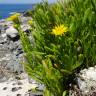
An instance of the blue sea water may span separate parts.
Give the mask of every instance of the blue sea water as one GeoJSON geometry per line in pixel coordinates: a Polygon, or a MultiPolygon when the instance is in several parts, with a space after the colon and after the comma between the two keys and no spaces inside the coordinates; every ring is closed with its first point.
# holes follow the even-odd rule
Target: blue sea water
{"type": "Polygon", "coordinates": [[[13,15],[9,13],[16,12],[22,12],[32,9],[33,5],[31,4],[0,4],[0,19],[4,19],[10,16],[11,15],[13,15]]]}

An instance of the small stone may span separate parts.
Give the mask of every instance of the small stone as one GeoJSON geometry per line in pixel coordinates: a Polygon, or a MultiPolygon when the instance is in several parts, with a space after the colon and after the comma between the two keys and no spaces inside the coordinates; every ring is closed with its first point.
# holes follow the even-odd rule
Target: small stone
{"type": "Polygon", "coordinates": [[[41,91],[45,90],[44,89],[44,85],[42,85],[40,84],[37,88],[36,86],[36,90],[41,91]]]}
{"type": "Polygon", "coordinates": [[[8,87],[4,87],[3,90],[6,90],[7,88],[8,87]]]}
{"type": "Polygon", "coordinates": [[[86,69],[84,69],[80,71],[80,73],[84,73],[88,70],[86,69]]]}

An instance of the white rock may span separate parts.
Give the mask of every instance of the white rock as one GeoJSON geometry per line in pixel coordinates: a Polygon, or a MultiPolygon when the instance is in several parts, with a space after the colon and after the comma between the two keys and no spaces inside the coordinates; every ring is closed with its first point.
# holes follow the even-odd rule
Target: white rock
{"type": "Polygon", "coordinates": [[[29,30],[31,27],[27,24],[23,24],[22,26],[21,24],[21,29],[24,31],[29,30]]]}
{"type": "Polygon", "coordinates": [[[88,70],[86,73],[86,77],[87,79],[91,79],[96,81],[96,71],[94,70],[88,70]]]}
{"type": "Polygon", "coordinates": [[[88,70],[86,69],[84,69],[80,71],[80,73],[84,73],[88,70]]]}
{"type": "Polygon", "coordinates": [[[86,85],[86,83],[79,78],[77,78],[78,84],[80,88],[81,89],[85,89],[86,85]]]}
{"type": "Polygon", "coordinates": [[[90,67],[87,69],[94,71],[95,68],[94,67],[90,67]]]}
{"type": "Polygon", "coordinates": [[[20,95],[25,96],[26,92],[29,92],[27,91],[31,89],[35,89],[37,86],[38,88],[37,84],[30,84],[28,80],[29,79],[22,79],[24,80],[19,80],[22,84],[23,85],[18,85],[17,84],[16,80],[12,81],[14,80],[10,81],[8,81],[1,83],[0,84],[0,96],[17,96],[17,94],[22,94],[20,95]],[[21,87],[21,89],[13,92],[11,91],[13,87],[14,88],[15,87],[21,87]],[[7,89],[5,90],[2,89],[5,87],[7,87],[7,89]],[[12,85],[15,83],[16,85],[12,85]]]}
{"type": "Polygon", "coordinates": [[[96,69],[96,64],[94,68],[96,69]]]}
{"type": "Polygon", "coordinates": [[[4,38],[6,37],[6,33],[0,35],[4,38]]]}
{"type": "MultiPolygon", "coordinates": [[[[90,96],[86,94],[88,94],[92,93],[92,90],[90,90],[92,87],[95,88],[96,91],[96,66],[94,67],[89,67],[86,71],[86,69],[80,71],[80,72],[77,78],[77,83],[83,95],[81,96],[83,96],[87,95],[85,96],[90,96]],[[84,94],[85,94],[85,95],[84,95],[84,94]]],[[[93,95],[92,94],[92,96],[93,96],[93,95]]]]}
{"type": "Polygon", "coordinates": [[[18,31],[12,26],[11,26],[7,29],[6,30],[6,34],[12,38],[16,38],[14,37],[18,36],[18,31]]]}

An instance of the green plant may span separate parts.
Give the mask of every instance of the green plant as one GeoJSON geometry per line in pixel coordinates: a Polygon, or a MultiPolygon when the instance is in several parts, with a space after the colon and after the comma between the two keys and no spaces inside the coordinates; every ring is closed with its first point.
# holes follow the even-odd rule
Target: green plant
{"type": "Polygon", "coordinates": [[[44,92],[44,96],[58,96],[67,95],[68,86],[74,77],[74,74],[79,70],[86,67],[93,66],[96,64],[96,56],[95,54],[96,50],[95,46],[96,46],[95,38],[96,34],[96,4],[95,6],[96,0],[70,0],[66,3],[62,2],[63,3],[59,2],[55,4],[50,5],[46,2],[42,3],[43,4],[38,4],[34,10],[34,14],[32,14],[33,22],[31,35],[34,40],[34,42],[30,40],[28,36],[23,32],[22,31],[20,27],[20,24],[17,24],[17,29],[19,30],[20,36],[25,54],[26,52],[27,63],[24,65],[26,70],[29,74],[33,78],[40,82],[45,84],[46,87],[44,92]]]}

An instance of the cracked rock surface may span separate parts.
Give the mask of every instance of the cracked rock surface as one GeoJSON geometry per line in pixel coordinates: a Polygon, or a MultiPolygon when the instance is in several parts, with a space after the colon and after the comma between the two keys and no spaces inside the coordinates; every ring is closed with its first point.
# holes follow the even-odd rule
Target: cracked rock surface
{"type": "MultiPolygon", "coordinates": [[[[20,62],[24,62],[25,60],[23,55],[24,53],[22,49],[22,47],[19,37],[18,31],[13,27],[13,23],[5,20],[0,20],[0,96],[42,96],[42,92],[41,92],[44,88],[44,86],[38,83],[34,80],[29,78],[29,77],[25,72],[23,67],[20,63],[20,62]],[[33,88],[34,89],[36,88],[41,91],[39,92],[32,92],[33,88]],[[29,91],[30,90],[32,91],[29,91]]],[[[29,25],[26,25],[26,22],[31,18],[22,17],[22,30],[23,28],[26,33],[26,30],[28,31],[30,27],[27,26],[29,25]],[[26,28],[24,27],[26,26],[26,28]]]]}
{"type": "Polygon", "coordinates": [[[96,66],[92,67],[87,68],[89,69],[84,69],[79,72],[81,73],[76,74],[79,76],[76,77],[76,81],[77,85],[74,85],[74,87],[72,91],[70,91],[70,96],[96,96],[96,66]]]}

